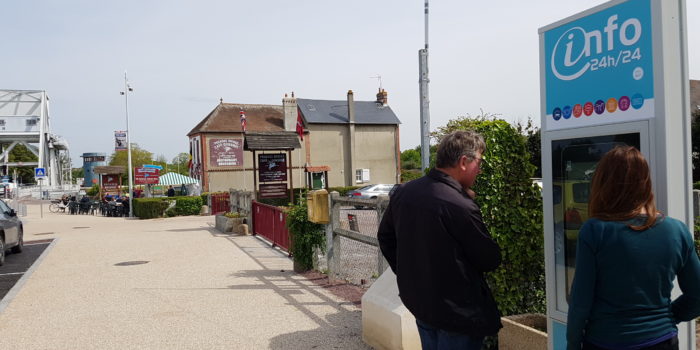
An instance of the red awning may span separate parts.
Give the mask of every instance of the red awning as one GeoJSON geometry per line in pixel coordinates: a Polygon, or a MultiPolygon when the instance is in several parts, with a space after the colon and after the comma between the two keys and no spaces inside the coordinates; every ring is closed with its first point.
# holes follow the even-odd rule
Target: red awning
{"type": "Polygon", "coordinates": [[[331,170],[330,166],[306,166],[305,168],[305,172],[327,172],[331,170]]]}

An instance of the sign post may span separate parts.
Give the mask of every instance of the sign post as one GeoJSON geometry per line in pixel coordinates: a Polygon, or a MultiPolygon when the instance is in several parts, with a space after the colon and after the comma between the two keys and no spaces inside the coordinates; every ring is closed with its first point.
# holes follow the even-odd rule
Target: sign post
{"type": "Polygon", "coordinates": [[[43,218],[43,196],[44,196],[42,183],[46,176],[46,172],[45,168],[35,168],[35,177],[38,182],[39,182],[40,194],[40,217],[43,218]]]}

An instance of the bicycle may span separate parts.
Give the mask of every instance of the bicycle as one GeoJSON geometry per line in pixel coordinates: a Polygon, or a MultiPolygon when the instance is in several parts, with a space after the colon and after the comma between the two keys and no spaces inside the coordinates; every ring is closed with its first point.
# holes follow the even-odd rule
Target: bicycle
{"type": "Polygon", "coordinates": [[[61,200],[52,200],[50,205],[49,206],[49,211],[53,213],[61,212],[65,212],[66,207],[62,202],[61,200]]]}

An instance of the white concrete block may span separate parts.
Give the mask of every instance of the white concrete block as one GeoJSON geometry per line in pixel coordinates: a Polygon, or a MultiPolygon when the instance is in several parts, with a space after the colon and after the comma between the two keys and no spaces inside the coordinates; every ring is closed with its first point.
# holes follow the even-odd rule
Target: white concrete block
{"type": "Polygon", "coordinates": [[[391,269],[387,269],[372,285],[362,298],[362,329],[364,342],[376,349],[383,350],[405,350],[422,349],[415,319],[411,313],[402,303],[398,295],[398,289],[395,275],[391,269]]]}

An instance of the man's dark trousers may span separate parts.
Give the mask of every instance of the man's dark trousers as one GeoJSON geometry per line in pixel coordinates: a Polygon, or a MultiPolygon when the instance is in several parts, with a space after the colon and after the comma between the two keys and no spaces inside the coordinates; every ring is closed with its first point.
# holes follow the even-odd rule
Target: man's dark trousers
{"type": "Polygon", "coordinates": [[[484,338],[485,337],[475,337],[464,334],[446,331],[430,326],[419,320],[416,320],[423,350],[481,350],[484,338]]]}

